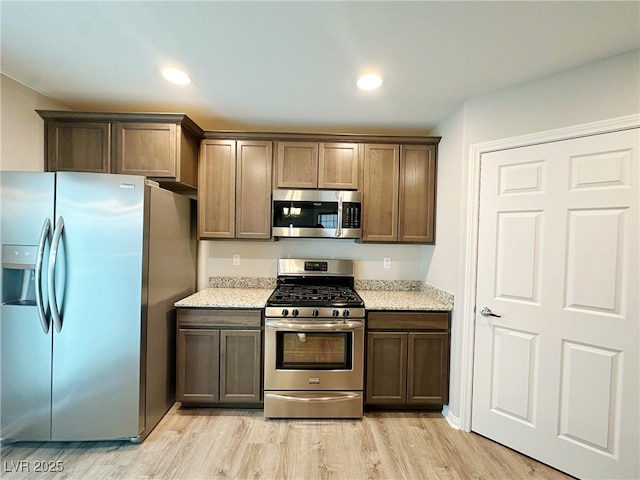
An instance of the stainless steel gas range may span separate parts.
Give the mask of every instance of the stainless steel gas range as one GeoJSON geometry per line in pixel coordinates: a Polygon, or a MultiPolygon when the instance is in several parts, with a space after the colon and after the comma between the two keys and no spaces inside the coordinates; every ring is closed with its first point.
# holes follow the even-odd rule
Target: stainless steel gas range
{"type": "Polygon", "coordinates": [[[364,303],[355,290],[353,260],[278,259],[277,287],[267,301],[265,327],[264,414],[266,418],[361,418],[363,413],[364,355],[364,303]]]}

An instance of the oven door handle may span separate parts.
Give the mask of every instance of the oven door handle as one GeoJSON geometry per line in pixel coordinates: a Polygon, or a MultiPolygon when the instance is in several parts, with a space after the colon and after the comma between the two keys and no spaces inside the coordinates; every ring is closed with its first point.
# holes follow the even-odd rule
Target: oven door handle
{"type": "Polygon", "coordinates": [[[329,323],[291,323],[279,321],[266,321],[265,326],[281,330],[301,331],[302,330],[327,331],[346,330],[350,330],[350,331],[363,329],[363,322],[329,323]]]}

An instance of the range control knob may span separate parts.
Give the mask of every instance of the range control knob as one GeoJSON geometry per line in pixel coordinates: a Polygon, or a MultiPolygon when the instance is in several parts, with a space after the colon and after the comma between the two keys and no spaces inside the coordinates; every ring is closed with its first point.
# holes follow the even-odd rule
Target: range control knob
{"type": "Polygon", "coordinates": [[[281,313],[283,317],[287,317],[289,313],[288,309],[283,309],[281,313]]]}
{"type": "Polygon", "coordinates": [[[318,317],[319,313],[318,309],[316,309],[314,308],[311,313],[312,317],[318,317]]]}
{"type": "Polygon", "coordinates": [[[340,312],[338,311],[340,310],[334,309],[332,312],[332,316],[334,317],[338,317],[340,312]]]}
{"type": "Polygon", "coordinates": [[[346,310],[343,310],[343,317],[346,317],[344,318],[348,317],[350,313],[348,309],[344,309],[346,310]]]}
{"type": "Polygon", "coordinates": [[[299,313],[298,309],[293,309],[292,311],[292,315],[293,317],[297,317],[299,313]]]}

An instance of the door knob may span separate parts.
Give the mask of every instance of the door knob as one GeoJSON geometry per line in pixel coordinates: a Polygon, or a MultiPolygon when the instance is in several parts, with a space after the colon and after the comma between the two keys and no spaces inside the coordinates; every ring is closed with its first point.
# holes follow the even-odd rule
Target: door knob
{"type": "Polygon", "coordinates": [[[485,306],[481,308],[480,313],[482,315],[486,317],[490,317],[488,316],[494,317],[501,318],[501,316],[493,313],[489,307],[485,306]]]}

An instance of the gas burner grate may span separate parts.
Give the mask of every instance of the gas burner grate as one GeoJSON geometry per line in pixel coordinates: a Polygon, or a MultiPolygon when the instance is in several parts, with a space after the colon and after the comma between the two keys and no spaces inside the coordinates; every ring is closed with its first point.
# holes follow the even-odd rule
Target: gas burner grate
{"type": "Polygon", "coordinates": [[[322,302],[328,305],[334,304],[357,303],[361,303],[361,299],[357,295],[350,287],[321,285],[300,285],[284,284],[277,287],[270,300],[271,302],[308,304],[322,302]]]}

